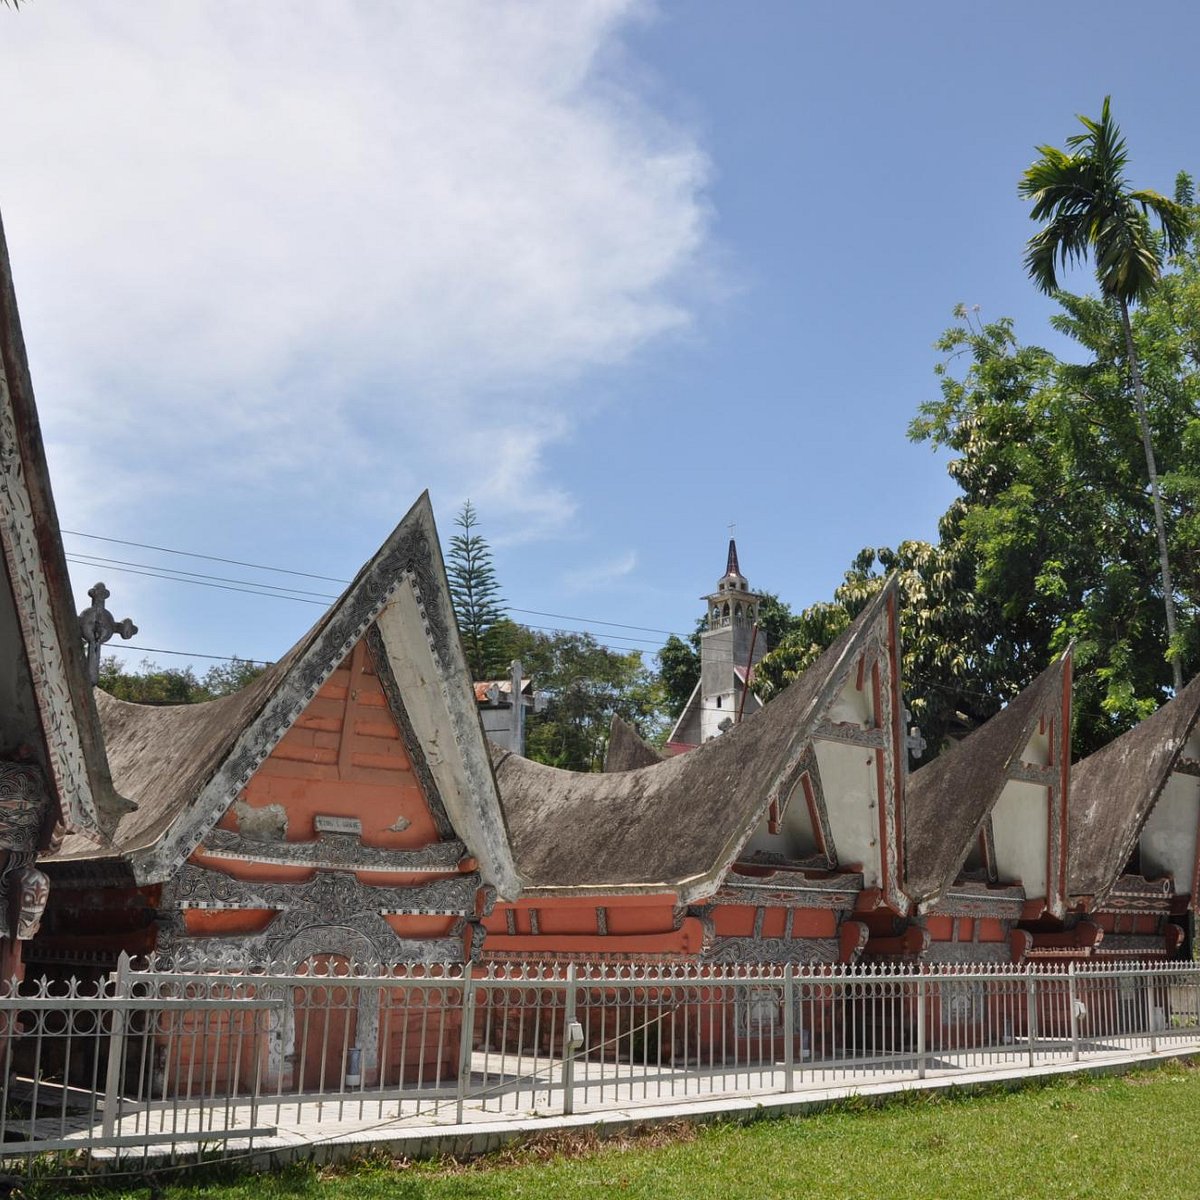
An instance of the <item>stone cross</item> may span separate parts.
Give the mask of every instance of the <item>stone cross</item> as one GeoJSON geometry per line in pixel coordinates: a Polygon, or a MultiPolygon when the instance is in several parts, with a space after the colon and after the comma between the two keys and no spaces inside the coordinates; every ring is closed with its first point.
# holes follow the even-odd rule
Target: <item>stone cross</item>
{"type": "Polygon", "coordinates": [[[909,723],[911,719],[911,715],[906,708],[903,714],[905,724],[909,725],[905,740],[905,746],[915,759],[920,759],[927,748],[927,742],[917,725],[909,723]]]}
{"type": "Polygon", "coordinates": [[[138,632],[138,628],[129,617],[118,623],[104,605],[111,594],[103,582],[97,582],[87,593],[94,603],[78,615],[80,630],[87,652],[88,677],[93,686],[98,685],[101,647],[117,633],[126,641],[138,632]]]}

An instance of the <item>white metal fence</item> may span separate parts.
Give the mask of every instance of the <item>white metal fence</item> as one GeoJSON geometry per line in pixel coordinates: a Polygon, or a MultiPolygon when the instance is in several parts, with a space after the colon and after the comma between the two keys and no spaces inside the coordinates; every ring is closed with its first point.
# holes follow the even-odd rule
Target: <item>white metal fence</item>
{"type": "Polygon", "coordinates": [[[990,1069],[1024,1070],[1047,1063],[1128,1059],[1169,1048],[1200,1050],[1200,967],[1190,964],[1072,964],[1069,968],[895,966],[518,965],[468,969],[455,965],[259,967],[211,972],[154,964],[137,970],[126,960],[97,985],[32,983],[0,995],[0,1052],[4,1064],[0,1141],[3,1168],[45,1172],[179,1160],[206,1154],[236,1156],[278,1147],[496,1119],[497,1115],[556,1115],[911,1078],[970,1078],[990,1069]]]}

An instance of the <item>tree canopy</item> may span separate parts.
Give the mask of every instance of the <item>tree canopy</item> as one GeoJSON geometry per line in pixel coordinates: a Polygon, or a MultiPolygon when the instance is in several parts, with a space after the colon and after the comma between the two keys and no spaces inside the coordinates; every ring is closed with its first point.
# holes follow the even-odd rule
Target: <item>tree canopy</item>
{"type": "MultiPolygon", "coordinates": [[[[937,543],[905,542],[895,549],[866,549],[855,559],[831,601],[805,610],[792,634],[760,664],[759,675],[769,693],[802,671],[864,605],[889,570],[899,571],[904,669],[909,706],[935,753],[950,731],[985,720],[1075,641],[1075,753],[1087,754],[1131,726],[1169,698],[1173,680],[1162,652],[1165,636],[1161,583],[1146,496],[1141,440],[1130,393],[1120,312],[1106,299],[1058,292],[1053,327],[1075,345],[1070,360],[1019,341],[1010,319],[985,322],[962,306],[938,343],[940,394],[921,405],[909,437],[951,454],[946,468],[961,490],[940,520],[937,543]]],[[[1200,661],[1200,313],[1200,255],[1191,236],[1131,324],[1147,383],[1147,413],[1159,454],[1180,622],[1181,660],[1193,666],[1200,661]]]]}
{"type": "Polygon", "coordinates": [[[507,622],[502,635],[511,657],[521,660],[523,672],[547,701],[542,711],[529,715],[526,727],[526,755],[532,760],[576,771],[602,770],[613,715],[619,715],[632,724],[643,737],[652,740],[664,732],[664,697],[659,679],[644,663],[638,651],[622,652],[605,647],[588,634],[561,631],[543,632],[507,622]]]}
{"type": "Polygon", "coordinates": [[[265,665],[234,657],[227,662],[213,665],[201,676],[197,676],[193,668],[163,668],[145,657],[136,669],[130,669],[115,655],[107,655],[101,660],[98,687],[119,699],[142,704],[182,704],[203,702],[232,694],[253,681],[266,669],[265,665]]]}
{"type": "Polygon", "coordinates": [[[1122,340],[1150,489],[1166,626],[1164,648],[1171,665],[1174,688],[1180,689],[1183,679],[1166,521],[1159,482],[1154,436],[1146,409],[1146,391],[1129,313],[1130,304],[1151,302],[1161,281],[1161,254],[1181,254],[1189,237],[1189,214],[1184,205],[1151,190],[1131,190],[1124,175],[1129,153],[1111,114],[1110,97],[1104,98],[1100,120],[1079,116],[1084,131],[1067,139],[1068,153],[1051,146],[1038,147],[1041,157],[1028,168],[1018,186],[1021,195],[1032,202],[1030,216],[1043,225],[1029,240],[1025,263],[1030,276],[1041,290],[1052,294],[1058,290],[1057,266],[1092,258],[1102,298],[1115,305],[1120,316],[1122,340]],[[1157,218],[1162,236],[1156,239],[1150,227],[1150,214],[1157,218]]]}

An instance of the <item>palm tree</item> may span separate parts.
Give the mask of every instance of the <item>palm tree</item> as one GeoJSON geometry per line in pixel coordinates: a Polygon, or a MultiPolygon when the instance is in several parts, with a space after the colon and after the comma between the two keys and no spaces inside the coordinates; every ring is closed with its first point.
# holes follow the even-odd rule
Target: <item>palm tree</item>
{"type": "MultiPolygon", "coordinates": [[[[1021,196],[1032,201],[1031,218],[1044,225],[1028,242],[1024,264],[1031,278],[1046,294],[1058,291],[1057,268],[1092,256],[1101,295],[1116,302],[1121,318],[1128,365],[1147,466],[1155,519],[1169,648],[1176,650],[1175,604],[1156,461],[1146,409],[1144,386],[1133,339],[1129,310],[1131,304],[1146,299],[1161,277],[1160,247],[1151,232],[1150,214],[1160,222],[1166,252],[1170,255],[1183,247],[1190,227],[1185,207],[1152,190],[1130,191],[1124,176],[1128,155],[1125,142],[1111,116],[1109,97],[1105,97],[1099,122],[1080,115],[1084,131],[1067,139],[1067,151],[1048,146],[1037,147],[1041,157],[1026,170],[1018,186],[1021,196]]],[[[1175,690],[1182,688],[1182,668],[1176,653],[1169,653],[1175,690]]]]}

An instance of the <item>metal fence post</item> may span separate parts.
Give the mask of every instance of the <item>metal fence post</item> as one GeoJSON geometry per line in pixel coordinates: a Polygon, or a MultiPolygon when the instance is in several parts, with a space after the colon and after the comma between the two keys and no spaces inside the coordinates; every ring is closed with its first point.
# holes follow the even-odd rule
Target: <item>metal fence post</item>
{"type": "Polygon", "coordinates": [[[1076,964],[1073,960],[1068,963],[1068,995],[1070,1011],[1070,1031],[1072,1047],[1072,1060],[1078,1062],[1080,1058],[1079,1023],[1079,1003],[1077,990],[1076,969],[1076,964]]]}
{"type": "Polygon", "coordinates": [[[1155,977],[1151,970],[1147,970],[1145,977],[1147,1026],[1150,1038],[1150,1049],[1152,1053],[1157,1052],[1158,1046],[1157,1032],[1155,1022],[1155,1006],[1154,1002],[1155,990],[1153,985],[1155,977]]]}
{"type": "Polygon", "coordinates": [[[1029,1067],[1035,1066],[1036,1045],[1037,1037],[1037,1001],[1036,976],[1028,974],[1026,979],[1027,1001],[1028,1062],[1029,1067]]]}
{"type": "Polygon", "coordinates": [[[917,980],[917,1016],[916,1039],[917,1067],[918,1079],[926,1078],[927,1066],[926,1027],[927,983],[923,976],[917,980]]]}
{"type": "Polygon", "coordinates": [[[783,987],[784,1070],[784,1092],[791,1092],[794,1087],[795,1036],[794,1021],[794,965],[790,962],[785,965],[783,987]]]}
{"type": "Polygon", "coordinates": [[[471,964],[467,963],[464,968],[461,1026],[460,1031],[460,1046],[456,1092],[456,1124],[462,1124],[464,1120],[464,1108],[471,1067],[471,1061],[475,1016],[475,988],[471,964]]]}
{"type": "MultiPolygon", "coordinates": [[[[113,1137],[116,1131],[117,1113],[119,1107],[124,1063],[127,1026],[127,1014],[124,1007],[113,1006],[111,1022],[106,1075],[102,1135],[106,1139],[113,1137]]],[[[130,958],[127,952],[122,951],[119,957],[114,979],[113,998],[118,1001],[127,999],[131,993],[130,980],[130,958]]]]}
{"type": "Polygon", "coordinates": [[[564,1089],[563,1114],[568,1116],[574,1113],[574,1074],[576,1047],[572,1035],[572,1026],[577,1022],[576,1007],[576,966],[574,962],[570,962],[567,967],[564,1012],[563,1049],[563,1083],[564,1089]]]}

